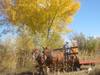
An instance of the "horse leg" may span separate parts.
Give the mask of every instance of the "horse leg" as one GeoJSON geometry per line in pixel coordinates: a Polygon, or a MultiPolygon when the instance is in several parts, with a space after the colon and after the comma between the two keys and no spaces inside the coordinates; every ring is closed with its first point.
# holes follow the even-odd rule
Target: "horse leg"
{"type": "Polygon", "coordinates": [[[51,64],[50,70],[53,74],[55,71],[55,64],[53,64],[55,63],[51,64]]]}
{"type": "Polygon", "coordinates": [[[44,75],[43,67],[41,65],[39,68],[39,75],[44,75]]]}
{"type": "Polygon", "coordinates": [[[56,72],[58,72],[59,66],[57,62],[55,68],[56,68],[56,72]]]}
{"type": "Polygon", "coordinates": [[[51,63],[49,67],[50,68],[50,72],[53,72],[53,67],[51,63]]]}
{"type": "Polygon", "coordinates": [[[62,61],[59,66],[59,68],[60,72],[64,72],[64,62],[62,61]]]}
{"type": "Polygon", "coordinates": [[[63,64],[65,64],[63,59],[62,66],[63,73],[65,70],[65,65],[63,64]]]}
{"type": "Polygon", "coordinates": [[[73,65],[74,63],[73,67],[74,71],[80,70],[80,66],[79,59],[78,60],[77,55],[73,60],[73,65]]]}
{"type": "Polygon", "coordinates": [[[45,64],[45,66],[43,66],[43,69],[42,67],[44,75],[48,75],[48,71],[49,73],[48,68],[45,64]]]}

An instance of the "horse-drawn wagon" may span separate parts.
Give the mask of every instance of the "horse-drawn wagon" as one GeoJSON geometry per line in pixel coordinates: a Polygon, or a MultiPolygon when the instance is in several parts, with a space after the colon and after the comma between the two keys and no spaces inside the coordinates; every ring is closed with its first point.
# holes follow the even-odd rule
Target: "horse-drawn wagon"
{"type": "MultiPolygon", "coordinates": [[[[40,53],[38,49],[36,50],[34,50],[34,54],[33,54],[35,58],[38,63],[38,64],[42,71],[43,71],[44,68],[46,73],[48,67],[50,69],[48,70],[52,72],[59,71],[73,71],[79,69],[80,69],[79,58],[78,60],[77,53],[75,54],[76,53],[71,53],[70,58],[71,59],[67,59],[66,63],[65,61],[64,50],[63,48],[55,49],[51,49],[53,50],[46,48],[44,48],[44,50],[42,54],[40,53]]],[[[71,49],[76,48],[78,47],[71,47],[71,49]]]]}

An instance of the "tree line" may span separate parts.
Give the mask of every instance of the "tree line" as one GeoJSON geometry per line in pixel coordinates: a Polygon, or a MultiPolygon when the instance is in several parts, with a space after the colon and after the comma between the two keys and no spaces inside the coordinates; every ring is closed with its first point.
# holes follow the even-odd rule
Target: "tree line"
{"type": "Polygon", "coordinates": [[[100,37],[88,36],[84,35],[84,33],[73,33],[70,38],[70,40],[77,40],[80,53],[81,52],[87,52],[89,54],[94,53],[94,55],[96,51],[100,50],[100,37]]]}

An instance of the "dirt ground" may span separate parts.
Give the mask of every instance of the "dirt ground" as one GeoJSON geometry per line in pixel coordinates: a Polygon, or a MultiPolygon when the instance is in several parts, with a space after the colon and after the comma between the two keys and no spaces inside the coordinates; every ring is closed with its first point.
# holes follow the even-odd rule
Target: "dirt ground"
{"type": "MultiPolygon", "coordinates": [[[[69,72],[67,73],[68,72],[63,73],[59,73],[49,74],[50,75],[89,75],[88,70],[86,69],[87,70],[83,70],[75,72],[69,72]]],[[[100,71],[100,64],[95,65],[93,68],[93,72],[95,69],[99,69],[100,71]]],[[[81,66],[84,67],[88,67],[86,68],[91,67],[89,66],[81,66]]]]}
{"type": "Polygon", "coordinates": [[[68,72],[64,73],[60,73],[48,74],[51,75],[87,75],[89,74],[85,71],[79,71],[77,72],[72,72],[66,73],[68,72]]]}

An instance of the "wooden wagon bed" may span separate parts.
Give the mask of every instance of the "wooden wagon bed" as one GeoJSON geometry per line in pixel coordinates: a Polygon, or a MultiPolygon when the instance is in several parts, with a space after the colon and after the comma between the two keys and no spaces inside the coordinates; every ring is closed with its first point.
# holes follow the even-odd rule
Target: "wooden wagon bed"
{"type": "Polygon", "coordinates": [[[100,64],[100,59],[98,60],[80,60],[80,65],[91,65],[100,64]]]}

